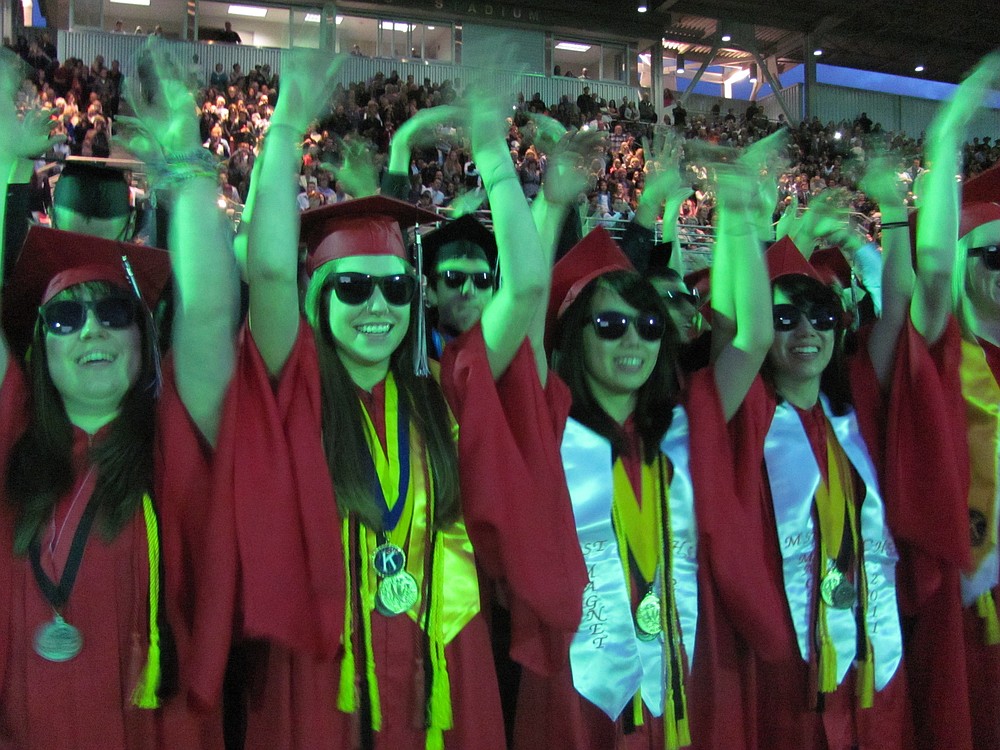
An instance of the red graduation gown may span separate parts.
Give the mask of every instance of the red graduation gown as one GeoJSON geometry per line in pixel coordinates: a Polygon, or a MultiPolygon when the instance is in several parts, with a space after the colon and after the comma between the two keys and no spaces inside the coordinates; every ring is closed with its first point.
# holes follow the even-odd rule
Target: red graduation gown
{"type": "MultiPolygon", "coordinates": [[[[933,511],[953,504],[958,493],[957,456],[949,430],[927,431],[927,424],[947,424],[947,402],[941,398],[941,381],[924,344],[910,325],[906,327],[897,346],[891,383],[885,398],[867,356],[864,336],[857,356],[850,361],[850,375],[859,425],[880,479],[888,524],[901,551],[897,587],[903,614],[915,612],[913,619],[904,622],[904,648],[913,647],[913,632],[922,646],[925,639],[941,640],[934,630],[935,618],[952,593],[937,587],[938,575],[929,580],[914,573],[914,565],[927,564],[927,550],[939,550],[941,536],[950,542],[957,533],[947,514],[937,518],[933,511]],[[920,471],[932,461],[940,471],[920,471]],[[938,535],[931,529],[938,523],[938,535]]],[[[907,678],[913,651],[907,649],[904,662],[886,687],[875,693],[872,709],[858,709],[852,669],[835,693],[826,696],[822,714],[811,710],[809,668],[791,639],[792,648],[780,659],[753,658],[757,684],[758,741],[761,747],[784,749],[910,748],[929,741],[923,729],[943,709],[954,708],[956,724],[939,726],[939,731],[962,740],[962,691],[952,679],[958,666],[940,661],[940,654],[924,650],[916,665],[922,679],[907,678]],[[914,732],[909,693],[914,690],[924,713],[920,732],[914,732]],[[945,670],[945,677],[927,673],[933,669],[945,670]]],[[[737,478],[742,496],[758,496],[766,533],[762,541],[768,552],[768,567],[772,585],[783,591],[780,554],[769,488],[763,466],[763,444],[776,408],[775,395],[758,380],[730,427],[736,454],[744,457],[737,478]]],[[[820,417],[811,426],[808,417],[804,422],[820,466],[825,465],[825,434],[820,417]]],[[[787,606],[774,613],[770,627],[793,633],[787,606]]],[[[927,747],[966,747],[941,743],[927,747]]]]}
{"type": "MultiPolygon", "coordinates": [[[[694,374],[685,404],[691,418],[690,449],[698,539],[698,563],[699,615],[695,654],[687,654],[685,685],[693,748],[753,748],[753,722],[747,711],[745,674],[741,674],[739,654],[745,649],[747,640],[760,641],[762,649],[773,651],[769,633],[756,628],[757,617],[747,614],[753,609],[774,607],[778,600],[760,596],[753,582],[757,565],[752,556],[741,554],[739,539],[755,521],[743,511],[735,498],[731,468],[733,464],[725,434],[725,423],[710,369],[694,374]]],[[[573,685],[567,642],[552,637],[542,628],[531,647],[548,655],[546,661],[559,667],[551,676],[529,669],[522,674],[514,746],[525,749],[541,747],[574,750],[603,750],[610,748],[661,750],[664,745],[662,720],[651,717],[644,705],[644,725],[625,735],[622,719],[614,721],[579,695],[573,685]]],[[[559,460],[559,446],[570,404],[568,388],[553,374],[546,389],[549,406],[547,427],[553,430],[547,448],[547,461],[559,460]]],[[[567,507],[571,507],[564,475],[560,495],[567,507]]]]}
{"type": "MultiPolygon", "coordinates": [[[[321,438],[319,369],[311,330],[303,322],[300,335],[277,384],[272,384],[249,336],[244,336],[236,377],[228,400],[219,449],[220,486],[232,488],[219,506],[235,528],[235,557],[239,572],[238,596],[233,584],[222,598],[228,604],[237,601],[243,636],[267,641],[266,663],[250,694],[247,748],[337,748],[350,746],[357,734],[358,719],[335,708],[342,653],[341,641],[345,592],[340,527],[321,438]]],[[[375,735],[376,747],[422,747],[423,685],[419,670],[421,630],[406,616],[388,618],[372,614],[374,651],[383,715],[383,729],[375,735]]],[[[446,647],[455,727],[444,734],[446,748],[487,748],[504,746],[502,722],[490,647],[483,619],[477,614],[446,647]]],[[[501,492],[516,455],[505,459],[503,440],[490,445],[470,441],[459,409],[459,451],[464,513],[470,526],[482,524],[483,531],[510,560],[509,531],[473,518],[472,502],[502,506],[501,492]]],[[[467,362],[466,378],[441,377],[457,389],[462,404],[477,401],[476,420],[503,429],[503,421],[491,411],[497,397],[463,391],[469,383],[486,383],[478,373],[489,370],[481,342],[463,351],[477,363],[467,362]]],[[[203,674],[213,678],[202,683],[205,698],[214,699],[222,666],[217,658],[203,674]]],[[[219,564],[219,578],[232,580],[231,559],[219,564]]],[[[224,617],[212,625],[217,636],[226,636],[224,617]]]]}
{"type": "MultiPolygon", "coordinates": [[[[36,584],[27,559],[13,556],[11,545],[15,519],[4,501],[0,510],[0,523],[6,543],[0,557],[0,599],[3,603],[0,632],[0,748],[45,748],[49,750],[125,750],[223,747],[220,714],[194,715],[181,695],[169,700],[158,710],[139,709],[130,700],[145,661],[148,642],[148,562],[145,524],[140,510],[112,541],[104,541],[96,524],[90,535],[75,584],[63,614],[83,635],[83,649],[77,657],[65,663],[51,663],[36,655],[31,644],[37,626],[52,619],[52,611],[36,584]]],[[[206,454],[168,376],[158,410],[155,496],[160,518],[161,560],[165,575],[167,615],[176,637],[181,661],[187,653],[189,608],[185,599],[185,573],[180,560],[185,542],[180,537],[187,498],[200,503],[208,475],[206,454]]],[[[74,430],[74,460],[77,476],[74,488],[57,503],[54,520],[42,542],[42,564],[50,576],[61,571],[73,536],[94,484],[86,462],[88,435],[74,430]],[[47,549],[55,537],[54,554],[47,549]]],[[[5,467],[10,449],[26,423],[27,386],[18,365],[11,363],[0,393],[0,460],[5,467]]]]}
{"type": "MultiPolygon", "coordinates": [[[[1000,645],[988,645],[985,640],[983,622],[975,605],[962,609],[961,622],[957,627],[949,627],[947,634],[951,638],[955,632],[960,633],[964,647],[964,664],[967,674],[969,711],[971,715],[972,745],[976,750],[1000,750],[1000,645]]],[[[954,412],[964,419],[965,403],[961,396],[961,386],[957,376],[961,360],[961,341],[957,326],[952,326],[936,352],[943,371],[942,379],[950,375],[955,378],[950,384],[947,394],[959,396],[954,412]]],[[[980,340],[992,376],[1000,382],[1000,348],[980,340]]],[[[955,516],[961,524],[968,524],[968,504],[964,500],[955,516]]],[[[1000,600],[1000,586],[993,586],[992,594],[995,606],[1000,600]]],[[[952,584],[957,588],[957,575],[947,579],[941,585],[952,584]]],[[[963,437],[967,434],[964,422],[958,425],[958,430],[963,437]]],[[[955,608],[951,607],[944,614],[951,615],[955,608]]],[[[954,626],[950,618],[944,622],[949,626],[954,626]]],[[[955,572],[953,564],[947,571],[955,572]]],[[[964,542],[969,541],[967,532],[964,542]]],[[[957,590],[953,599],[958,599],[957,590]]]]}

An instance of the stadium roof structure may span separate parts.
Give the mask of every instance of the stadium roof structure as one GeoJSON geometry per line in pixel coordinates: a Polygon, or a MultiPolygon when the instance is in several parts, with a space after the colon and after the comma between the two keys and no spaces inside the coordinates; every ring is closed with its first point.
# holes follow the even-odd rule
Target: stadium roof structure
{"type": "Polygon", "coordinates": [[[751,49],[764,58],[775,57],[780,63],[799,64],[817,48],[823,51],[818,60],[826,64],[955,83],[983,56],[1000,46],[1000,12],[979,0],[914,0],[908,3],[897,0],[647,0],[648,11],[640,14],[636,10],[639,0],[629,0],[628,4],[594,0],[521,0],[518,5],[541,10],[558,25],[560,16],[571,10],[578,29],[582,22],[592,28],[610,29],[640,38],[653,39],[658,31],[666,41],[665,58],[681,51],[687,60],[702,62],[715,50],[715,64],[752,63],[751,49]],[[732,37],[728,43],[721,40],[724,35],[732,37]]]}

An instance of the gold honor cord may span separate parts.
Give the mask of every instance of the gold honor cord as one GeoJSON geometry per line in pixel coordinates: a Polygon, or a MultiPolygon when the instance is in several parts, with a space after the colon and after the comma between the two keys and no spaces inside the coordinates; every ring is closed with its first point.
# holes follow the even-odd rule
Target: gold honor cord
{"type": "Polygon", "coordinates": [[[160,585],[160,552],[158,522],[150,496],[145,493],[142,503],[146,534],[149,577],[149,642],[146,663],[139,682],[132,695],[132,703],[140,708],[155,709],[161,705],[157,694],[161,680],[161,663],[160,635],[158,625],[160,585]]]}
{"type": "MultiPolygon", "coordinates": [[[[638,501],[621,460],[616,460],[613,469],[613,487],[612,518],[627,591],[631,590],[630,552],[638,567],[641,578],[650,585],[636,612],[636,636],[642,639],[665,637],[663,661],[664,700],[663,711],[665,750],[677,750],[690,744],[679,617],[672,589],[672,541],[669,523],[669,485],[667,481],[664,456],[659,454],[655,466],[642,463],[641,476],[642,504],[638,501]],[[660,571],[661,585],[658,596],[653,589],[657,571],[660,571]],[[648,625],[654,618],[655,626],[648,625]]],[[[633,725],[637,727],[644,724],[641,691],[637,691],[631,702],[633,725]]]]}

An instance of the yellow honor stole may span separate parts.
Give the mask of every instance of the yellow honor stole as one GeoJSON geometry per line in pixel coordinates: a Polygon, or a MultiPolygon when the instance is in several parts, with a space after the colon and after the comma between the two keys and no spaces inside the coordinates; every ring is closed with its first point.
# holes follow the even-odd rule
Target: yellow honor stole
{"type": "MultiPolygon", "coordinates": [[[[672,583],[672,544],[669,520],[669,483],[664,455],[658,454],[655,464],[641,463],[641,500],[636,495],[620,458],[615,461],[613,468],[613,491],[612,516],[626,587],[630,591],[632,577],[629,556],[634,560],[641,580],[651,588],[644,599],[655,595],[655,581],[659,576],[660,588],[658,593],[660,637],[664,644],[664,672],[663,719],[666,750],[674,750],[691,744],[688,721],[680,624],[672,583]]],[[[636,727],[643,724],[641,689],[632,699],[633,721],[636,727]]]]}
{"type": "MultiPolygon", "coordinates": [[[[963,396],[966,402],[971,478],[968,502],[973,570],[973,577],[979,572],[988,558],[997,554],[998,517],[997,498],[998,469],[1000,413],[1000,389],[987,362],[984,351],[978,343],[963,340],[960,373],[963,396]]],[[[1000,644],[1000,626],[991,589],[998,582],[994,580],[979,582],[974,593],[977,612],[983,621],[985,642],[990,645],[1000,644]]]]}
{"type": "Polygon", "coordinates": [[[863,564],[859,539],[855,484],[850,462],[839,443],[829,423],[826,419],[826,434],[828,479],[821,479],[815,494],[815,504],[818,523],[820,596],[817,597],[816,635],[818,642],[818,688],[820,693],[836,692],[837,686],[837,653],[827,625],[828,609],[833,606],[839,608],[860,607],[861,612],[859,632],[863,639],[863,647],[856,659],[858,674],[856,690],[862,708],[872,707],[874,690],[874,671],[872,646],[865,627],[868,596],[867,578],[863,564]],[[843,548],[845,519],[848,526],[850,548],[846,554],[843,548]],[[856,576],[857,590],[846,579],[851,571],[844,569],[849,563],[856,576]]]}
{"type": "MultiPolygon", "coordinates": [[[[386,540],[406,552],[405,571],[416,580],[419,596],[406,614],[426,633],[432,674],[427,704],[427,750],[443,749],[443,732],[453,726],[453,719],[445,647],[479,611],[479,588],[471,543],[461,519],[442,530],[434,530],[434,491],[426,448],[412,421],[408,428],[410,451],[401,456],[396,438],[399,428],[399,394],[391,372],[385,380],[385,407],[386,447],[384,451],[368,413],[363,407],[367,439],[378,480],[390,512],[399,501],[405,504],[393,529],[385,529],[386,540]],[[405,498],[398,498],[403,463],[408,461],[409,481],[405,498]]],[[[379,542],[375,532],[347,518],[341,524],[347,592],[343,641],[345,647],[338,694],[338,710],[353,714],[359,706],[359,686],[356,680],[355,640],[361,641],[373,730],[380,731],[382,718],[372,641],[371,616],[376,607],[378,577],[371,561],[379,542]],[[362,632],[356,635],[352,599],[357,588],[360,603],[359,622],[362,632]],[[352,563],[352,547],[356,553],[359,566],[352,563]]]]}

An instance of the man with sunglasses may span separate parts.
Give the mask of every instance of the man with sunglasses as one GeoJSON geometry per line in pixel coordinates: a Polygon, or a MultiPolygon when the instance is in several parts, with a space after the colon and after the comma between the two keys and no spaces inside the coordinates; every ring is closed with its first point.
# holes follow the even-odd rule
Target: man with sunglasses
{"type": "Polygon", "coordinates": [[[466,215],[441,227],[423,237],[424,266],[428,280],[427,298],[431,313],[430,331],[432,356],[439,358],[447,341],[469,330],[478,323],[486,306],[492,298],[496,285],[497,245],[493,234],[471,215],[466,215]]]}

